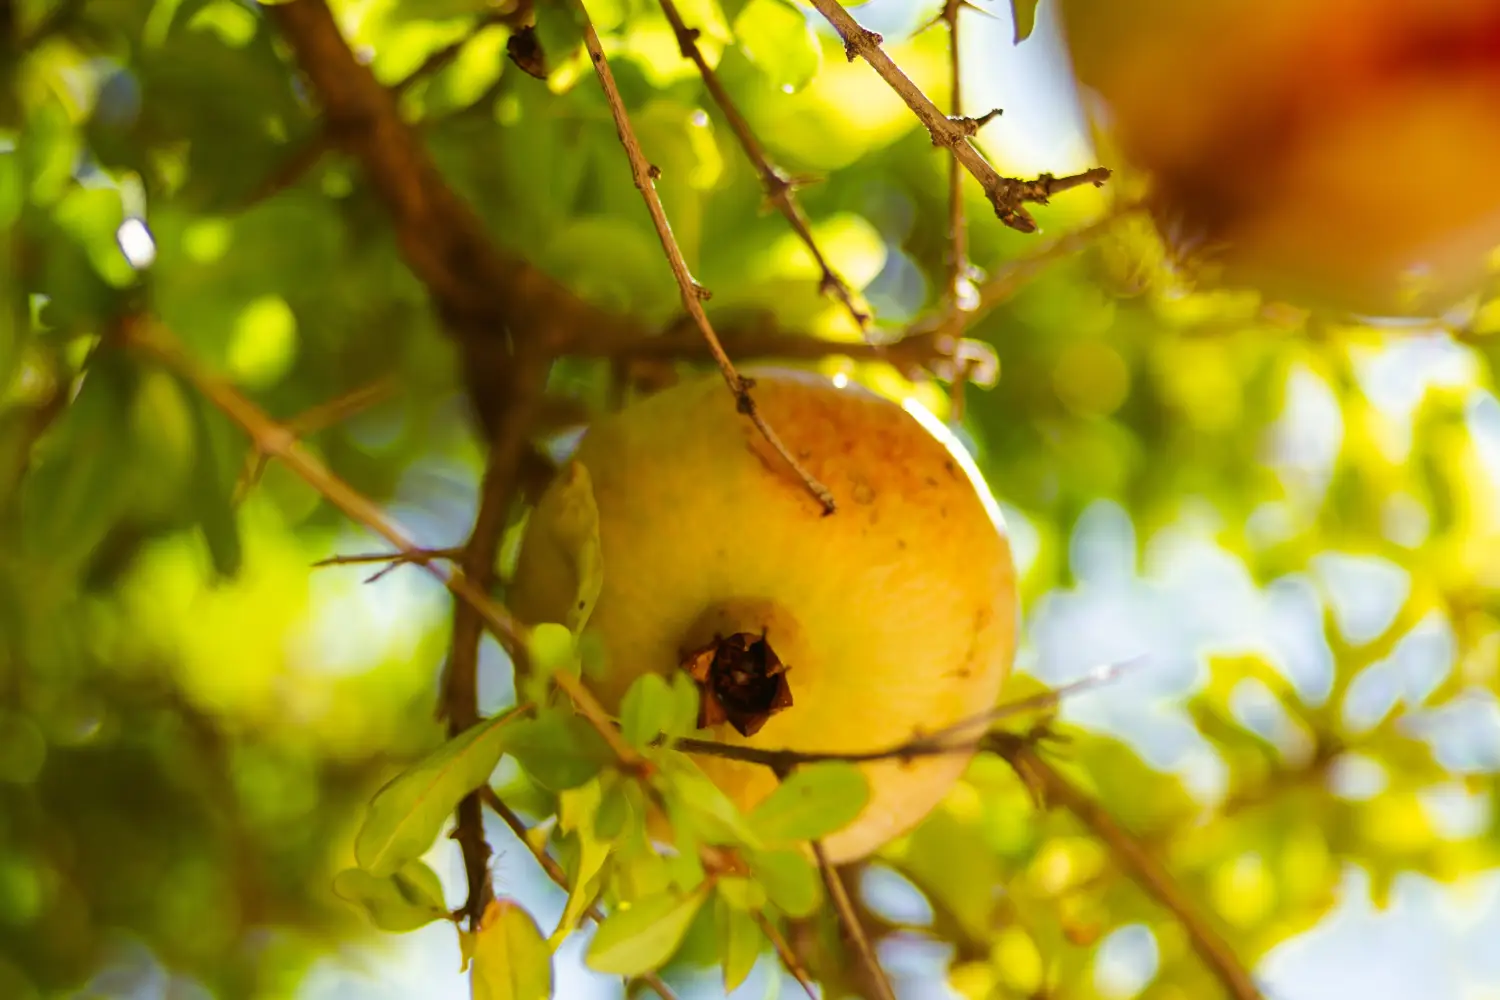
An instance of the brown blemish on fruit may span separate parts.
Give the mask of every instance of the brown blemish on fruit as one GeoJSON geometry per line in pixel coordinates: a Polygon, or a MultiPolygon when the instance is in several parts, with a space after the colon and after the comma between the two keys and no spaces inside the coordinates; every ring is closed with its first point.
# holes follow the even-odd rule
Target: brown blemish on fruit
{"type": "Polygon", "coordinates": [[[791,706],[793,702],[786,676],[787,669],[768,642],[765,634],[741,632],[726,637],[716,636],[709,645],[684,655],[681,665],[699,686],[700,698],[698,728],[706,728],[727,721],[744,737],[754,736],[771,716],[791,706]]]}

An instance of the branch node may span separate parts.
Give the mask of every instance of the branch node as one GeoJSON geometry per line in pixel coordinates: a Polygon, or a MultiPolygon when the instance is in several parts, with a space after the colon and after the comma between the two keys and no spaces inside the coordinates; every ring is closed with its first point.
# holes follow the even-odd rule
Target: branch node
{"type": "Polygon", "coordinates": [[[971,117],[956,115],[948,116],[948,121],[956,125],[964,137],[974,137],[982,127],[1003,114],[1003,109],[995,108],[979,116],[971,117]]]}

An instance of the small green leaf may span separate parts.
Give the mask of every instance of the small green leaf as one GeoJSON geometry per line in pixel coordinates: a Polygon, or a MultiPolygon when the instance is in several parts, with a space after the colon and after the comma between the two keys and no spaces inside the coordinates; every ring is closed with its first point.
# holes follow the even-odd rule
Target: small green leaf
{"type": "Polygon", "coordinates": [[[674,674],[672,681],[673,707],[663,731],[670,737],[687,736],[697,729],[701,694],[695,682],[686,672],[679,671],[674,674]]]}
{"type": "Polygon", "coordinates": [[[734,876],[727,876],[719,878],[716,885],[718,893],[728,904],[742,910],[757,910],[763,908],[767,901],[765,889],[760,883],[752,879],[734,876]]]}
{"type": "Polygon", "coordinates": [[[858,767],[845,762],[830,761],[799,767],[752,811],[748,820],[760,838],[767,842],[817,839],[839,830],[854,820],[864,808],[869,798],[868,781],[858,767]]]}
{"type": "Polygon", "coordinates": [[[1011,0],[1015,32],[1014,37],[1014,43],[1019,44],[1030,36],[1034,29],[1037,9],[1040,0],[1011,0]]]}
{"type": "Polygon", "coordinates": [[[675,709],[674,695],[666,680],[657,673],[646,673],[633,682],[622,701],[620,718],[622,734],[629,743],[638,749],[645,749],[666,731],[675,709]]]}
{"type": "Polygon", "coordinates": [[[725,993],[731,993],[745,981],[758,958],[762,949],[764,935],[749,912],[735,907],[721,899],[716,912],[719,934],[719,957],[723,972],[725,993]]]}
{"type": "Polygon", "coordinates": [[[556,672],[565,670],[571,673],[577,673],[577,648],[574,635],[567,627],[554,623],[540,623],[533,628],[527,642],[527,649],[534,672],[540,677],[549,677],[556,672]]]}
{"type": "Polygon", "coordinates": [[[503,899],[490,902],[477,933],[467,942],[466,955],[472,959],[471,988],[473,1000],[548,1000],[552,992],[552,953],[532,916],[514,901],[503,899]]]}
{"type": "Polygon", "coordinates": [[[811,861],[800,852],[789,850],[775,850],[756,853],[749,859],[752,873],[761,883],[771,902],[786,915],[796,918],[809,916],[817,908],[821,894],[817,870],[811,861]]]}
{"type": "MultiPolygon", "coordinates": [[[[233,578],[240,569],[243,553],[231,479],[224,475],[226,449],[221,435],[215,433],[216,414],[210,412],[200,393],[179,378],[179,386],[191,414],[195,440],[193,477],[199,529],[204,537],[215,572],[225,578],[233,578]]],[[[240,449],[232,453],[237,457],[244,452],[240,449]]]]}
{"type": "Polygon", "coordinates": [[[595,835],[602,840],[613,841],[624,833],[637,811],[631,796],[639,797],[637,786],[631,781],[622,780],[613,783],[604,790],[602,800],[595,818],[595,835]]]}
{"type": "Polygon", "coordinates": [[[610,914],[599,927],[586,953],[586,963],[597,972],[625,976],[635,976],[660,968],[676,952],[706,897],[701,889],[686,895],[666,892],[639,900],[610,914]]]}
{"type": "Polygon", "coordinates": [[[806,86],[818,72],[822,58],[821,46],[807,19],[800,10],[783,0],[750,0],[734,20],[733,32],[747,58],[765,73],[774,86],[786,92],[794,92],[806,86]]]}
{"type": "Polygon", "coordinates": [[[601,782],[596,778],[574,789],[562,792],[559,798],[558,830],[576,838],[578,850],[576,869],[569,871],[572,886],[562,915],[549,943],[554,947],[576,927],[584,912],[593,901],[601,887],[601,874],[610,855],[610,844],[598,839],[595,833],[596,818],[602,799],[601,782]]]}
{"type": "Polygon", "coordinates": [[[660,755],[659,787],[666,796],[669,813],[675,828],[687,822],[700,839],[712,844],[760,846],[759,838],[740,809],[685,755],[672,750],[660,755]]]}
{"type": "Polygon", "coordinates": [[[385,785],[371,801],[364,823],[356,836],[355,855],[360,867],[376,875],[391,875],[407,861],[417,858],[430,847],[443,825],[463,797],[486,782],[505,748],[508,721],[515,718],[514,713],[485,720],[451,739],[385,785]]]}
{"type": "Polygon", "coordinates": [[[576,590],[574,600],[566,615],[565,624],[576,637],[581,633],[592,613],[602,588],[604,568],[599,530],[599,515],[588,470],[581,462],[573,461],[555,487],[558,491],[558,512],[548,525],[551,539],[574,572],[576,590]]]}
{"type": "Polygon", "coordinates": [[[579,786],[593,778],[612,757],[607,746],[589,723],[568,709],[556,708],[539,714],[534,718],[519,721],[512,726],[505,739],[505,749],[538,784],[551,791],[561,791],[579,786]]]}
{"type": "Polygon", "coordinates": [[[346,869],[334,876],[333,889],[336,895],[362,908],[375,926],[382,930],[395,933],[411,931],[448,916],[441,884],[436,874],[423,862],[412,860],[402,865],[394,874],[382,877],[359,868],[346,869]]]}

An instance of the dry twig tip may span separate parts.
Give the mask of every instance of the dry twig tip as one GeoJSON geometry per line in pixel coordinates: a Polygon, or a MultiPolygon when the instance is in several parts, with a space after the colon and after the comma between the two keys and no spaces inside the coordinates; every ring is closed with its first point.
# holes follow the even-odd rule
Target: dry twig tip
{"type": "Polygon", "coordinates": [[[604,53],[601,41],[581,0],[576,0],[584,30],[584,41],[612,114],[637,187],[641,191],[669,264],[677,281],[684,307],[698,326],[728,386],[735,397],[738,410],[749,419],[823,508],[825,515],[835,513],[836,504],[831,492],[794,457],[758,410],[750,393],[752,381],[741,376],[724,350],[702,306],[706,292],[694,279],[674,235],[651,176],[651,166],[639,143],[604,53]]]}

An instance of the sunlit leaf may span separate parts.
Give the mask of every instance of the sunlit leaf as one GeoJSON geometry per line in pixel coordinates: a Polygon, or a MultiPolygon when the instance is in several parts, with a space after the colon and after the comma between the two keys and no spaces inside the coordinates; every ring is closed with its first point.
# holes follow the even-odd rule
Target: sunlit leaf
{"type": "Polygon", "coordinates": [[[690,826],[697,836],[712,844],[740,844],[759,846],[759,838],[739,807],[687,757],[674,751],[661,754],[660,760],[662,771],[659,780],[675,827],[690,826]]]}
{"type": "Polygon", "coordinates": [[[780,783],[776,789],[756,806],[749,816],[749,822],[763,841],[809,840],[827,836],[852,822],[864,808],[869,798],[869,783],[859,768],[849,763],[829,761],[800,767],[780,783]]]}
{"type": "Polygon", "coordinates": [[[818,872],[812,861],[800,852],[789,850],[756,851],[749,859],[752,873],[762,884],[771,903],[787,915],[795,918],[806,917],[816,910],[822,897],[818,872]]]}
{"type": "Polygon", "coordinates": [[[361,907],[376,927],[385,931],[397,933],[414,930],[435,920],[448,918],[441,884],[436,874],[422,861],[411,860],[404,863],[392,874],[380,876],[360,868],[345,869],[335,876],[333,886],[335,893],[344,899],[361,907]]]}
{"type": "Polygon", "coordinates": [[[1030,36],[1034,30],[1037,8],[1040,0],[1011,0],[1014,25],[1014,43],[1019,44],[1030,36]]]}
{"type": "Polygon", "coordinates": [[[593,778],[612,757],[607,745],[589,723],[569,710],[553,709],[513,724],[504,739],[505,748],[540,785],[552,791],[561,791],[579,786],[593,778]]]}
{"type": "Polygon", "coordinates": [[[479,928],[468,943],[467,956],[471,961],[471,995],[474,1000],[547,1000],[552,994],[552,953],[532,916],[516,902],[505,898],[489,902],[479,928]]]}
{"type": "Polygon", "coordinates": [[[702,890],[689,893],[665,892],[634,902],[611,913],[597,929],[585,955],[586,964],[598,972],[627,976],[637,975],[659,968],[667,962],[677,950],[707,896],[702,890]]]}
{"type": "Polygon", "coordinates": [[[748,976],[760,954],[764,943],[764,935],[749,912],[720,901],[716,914],[719,930],[719,957],[723,972],[724,988],[727,994],[738,988],[748,976]]]}
{"type": "Polygon", "coordinates": [[[807,19],[800,10],[784,0],[750,0],[734,19],[733,33],[748,58],[762,70],[774,85],[790,93],[802,89],[817,73],[822,61],[821,47],[807,19]]]}
{"type": "Polygon", "coordinates": [[[573,930],[601,888],[600,875],[610,855],[610,844],[600,839],[596,832],[596,817],[602,800],[600,782],[596,779],[560,795],[558,829],[577,838],[577,865],[570,871],[571,885],[564,911],[551,937],[554,946],[573,930]]]}
{"type": "Polygon", "coordinates": [[[484,720],[448,741],[384,786],[371,801],[365,820],[355,839],[355,854],[360,867],[376,875],[392,874],[405,862],[423,855],[464,796],[486,782],[506,747],[507,728],[516,725],[514,714],[484,720]]]}

